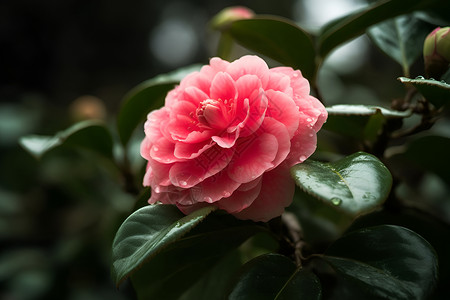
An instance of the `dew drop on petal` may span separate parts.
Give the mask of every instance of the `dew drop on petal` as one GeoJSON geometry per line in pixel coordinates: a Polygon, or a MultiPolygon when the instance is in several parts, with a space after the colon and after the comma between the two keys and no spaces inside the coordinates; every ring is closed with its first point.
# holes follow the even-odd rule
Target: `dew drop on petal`
{"type": "Polygon", "coordinates": [[[314,121],[310,118],[307,118],[306,121],[310,123],[310,122],[314,121]]]}
{"type": "Polygon", "coordinates": [[[161,188],[158,186],[157,185],[154,189],[154,190],[156,193],[160,193],[161,192],[161,188]]]}
{"type": "Polygon", "coordinates": [[[160,150],[159,149],[157,146],[153,146],[153,150],[156,152],[160,150]]]}
{"type": "Polygon", "coordinates": [[[206,196],[202,199],[206,202],[211,203],[212,202],[212,198],[208,196],[206,196]]]}
{"type": "Polygon", "coordinates": [[[187,182],[185,181],[181,181],[178,183],[182,186],[186,186],[187,184],[187,182]]]}
{"type": "Polygon", "coordinates": [[[341,205],[342,201],[340,198],[335,197],[331,199],[331,203],[336,206],[337,206],[341,205]]]}
{"type": "Polygon", "coordinates": [[[299,157],[300,162],[302,162],[306,160],[307,159],[306,156],[303,155],[299,157]]]}
{"type": "Polygon", "coordinates": [[[226,191],[223,192],[223,197],[225,197],[225,198],[230,196],[232,194],[230,192],[226,191]]]}
{"type": "Polygon", "coordinates": [[[299,74],[295,72],[293,75],[293,77],[298,77],[299,75],[299,74]]]}
{"type": "Polygon", "coordinates": [[[312,138],[314,135],[313,133],[310,133],[308,136],[312,138]]]}

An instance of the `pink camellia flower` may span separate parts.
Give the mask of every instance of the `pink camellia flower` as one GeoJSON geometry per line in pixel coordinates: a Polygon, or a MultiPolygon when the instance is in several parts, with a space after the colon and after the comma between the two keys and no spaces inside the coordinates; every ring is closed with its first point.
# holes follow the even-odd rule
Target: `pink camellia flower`
{"type": "Polygon", "coordinates": [[[290,176],[289,168],[295,164],[303,162],[316,150],[316,134],[327,118],[327,113],[323,105],[315,98],[309,95],[309,84],[299,71],[286,66],[269,69],[263,60],[256,56],[245,56],[231,63],[216,57],[211,59],[210,64],[184,78],[177,87],[168,93],[164,107],[150,113],[144,127],[146,136],[141,145],[141,155],[149,162],[143,182],[145,186],[152,186],[152,195],[148,203],[158,202],[175,205],[186,214],[204,206],[213,205],[228,212],[241,219],[250,219],[256,221],[267,221],[281,214],[292,201],[294,190],[294,183],[290,176]]]}

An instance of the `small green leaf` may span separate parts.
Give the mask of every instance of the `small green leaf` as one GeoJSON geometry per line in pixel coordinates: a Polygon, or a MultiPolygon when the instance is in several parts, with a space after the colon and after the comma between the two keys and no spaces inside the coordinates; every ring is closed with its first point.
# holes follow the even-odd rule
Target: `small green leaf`
{"type": "Polygon", "coordinates": [[[380,130],[387,119],[400,118],[405,118],[411,116],[412,112],[410,110],[404,111],[396,111],[377,106],[363,105],[345,105],[335,105],[326,108],[328,113],[328,118],[323,128],[334,132],[360,140],[367,140],[371,141],[375,140],[380,130]]]}
{"type": "Polygon", "coordinates": [[[415,10],[433,6],[440,1],[438,0],[412,0],[405,4],[404,0],[392,0],[388,1],[379,1],[359,11],[330,22],[323,27],[318,39],[319,51],[320,56],[324,58],[334,49],[338,46],[364,33],[367,28],[378,23],[397,16],[411,12],[415,10]]]}
{"type": "Polygon", "coordinates": [[[389,225],[384,225],[376,227],[366,228],[347,234],[332,244],[322,258],[335,269],[340,280],[347,282],[349,287],[363,294],[365,299],[371,298],[384,299],[425,299],[429,296],[437,281],[438,262],[434,251],[428,242],[411,230],[402,227],[389,225]]]}
{"type": "Polygon", "coordinates": [[[58,133],[54,136],[47,136],[31,135],[22,137],[19,141],[22,147],[35,157],[39,159],[54,148],[64,145],[84,148],[93,150],[109,158],[113,157],[112,151],[113,145],[112,137],[109,131],[103,122],[95,120],[88,120],[77,123],[65,130],[58,133]]]}
{"type": "Polygon", "coordinates": [[[303,299],[321,299],[321,286],[317,277],[311,272],[305,269],[297,268],[293,262],[285,256],[277,254],[266,254],[256,258],[244,265],[234,287],[230,293],[228,299],[256,299],[260,300],[303,299]]]}
{"type": "Polygon", "coordinates": [[[200,209],[185,217],[175,206],[167,205],[149,205],[136,211],[126,219],[117,232],[113,244],[113,251],[112,255],[113,265],[113,276],[116,283],[118,285],[145,262],[153,257],[168,246],[184,236],[195,227],[211,213],[216,208],[211,206],[200,209]]]}
{"type": "MultiPolygon", "coordinates": [[[[269,233],[265,223],[255,223],[251,221],[243,221],[221,211],[217,211],[210,215],[188,233],[181,238],[168,245],[153,257],[142,264],[140,269],[131,275],[131,280],[139,299],[177,299],[197,284],[205,283],[203,279],[217,265],[219,269],[222,261],[250,237],[260,232],[269,233]]],[[[153,223],[152,219],[147,223],[153,223]]]]}
{"type": "Polygon", "coordinates": [[[392,177],[389,171],[375,156],[362,152],[358,152],[335,162],[329,163],[322,163],[317,161],[309,160],[291,167],[291,173],[298,186],[307,193],[350,215],[355,216],[370,212],[383,203],[388,196],[392,183],[392,177]]]}
{"type": "Polygon", "coordinates": [[[411,15],[403,15],[376,25],[368,29],[368,34],[371,39],[382,51],[401,65],[404,71],[403,73],[407,76],[409,75],[409,68],[422,53],[424,39],[433,28],[430,25],[411,15]]]}
{"type": "Polygon", "coordinates": [[[423,77],[419,77],[415,79],[412,79],[404,77],[399,77],[398,80],[405,84],[411,84],[431,103],[438,108],[450,102],[450,85],[443,81],[439,81],[432,79],[424,79],[423,77]]]}
{"type": "Polygon", "coordinates": [[[315,52],[311,36],[295,24],[288,20],[274,16],[261,16],[250,19],[236,21],[232,23],[230,30],[232,37],[240,44],[252,50],[269,57],[285,65],[293,67],[295,69],[300,69],[305,77],[310,80],[314,80],[314,75],[316,71],[315,56],[315,52]]]}
{"type": "Polygon", "coordinates": [[[134,88],[124,97],[123,104],[119,112],[117,119],[117,123],[120,140],[125,145],[127,144],[133,132],[138,125],[145,120],[146,117],[149,112],[164,105],[164,100],[167,93],[188,74],[199,70],[202,67],[199,65],[195,65],[180,69],[170,73],[160,75],[144,82],[134,88]]]}

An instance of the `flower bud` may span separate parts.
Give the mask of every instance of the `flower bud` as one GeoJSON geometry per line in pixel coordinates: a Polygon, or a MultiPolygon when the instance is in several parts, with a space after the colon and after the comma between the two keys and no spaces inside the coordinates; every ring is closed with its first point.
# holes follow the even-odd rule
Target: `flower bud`
{"type": "Polygon", "coordinates": [[[424,59],[425,65],[425,70],[428,76],[438,78],[445,73],[448,68],[450,61],[450,27],[442,28],[438,27],[429,34],[426,38],[424,43],[423,52],[424,59]]]}
{"type": "Polygon", "coordinates": [[[211,21],[211,25],[213,29],[222,30],[226,28],[230,24],[234,21],[245,19],[250,19],[255,15],[253,11],[246,7],[240,6],[231,6],[233,7],[228,7],[224,9],[217,14],[215,16],[211,21]]]}

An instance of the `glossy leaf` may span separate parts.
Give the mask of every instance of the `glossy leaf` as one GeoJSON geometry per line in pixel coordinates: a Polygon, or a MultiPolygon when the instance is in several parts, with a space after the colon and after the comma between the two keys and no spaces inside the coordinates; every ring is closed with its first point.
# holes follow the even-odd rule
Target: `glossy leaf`
{"type": "Polygon", "coordinates": [[[113,276],[116,284],[119,284],[125,279],[135,270],[141,266],[145,261],[150,259],[165,248],[184,236],[195,227],[213,211],[215,207],[209,207],[203,208],[185,217],[175,206],[167,205],[149,205],[136,211],[125,220],[117,232],[113,244],[113,251],[112,255],[113,265],[113,276]]]}
{"type": "Polygon", "coordinates": [[[359,230],[348,234],[333,243],[322,258],[332,266],[340,280],[349,283],[346,287],[363,294],[365,299],[371,298],[390,299],[427,299],[437,281],[438,262],[434,251],[428,242],[411,230],[398,226],[384,225],[359,230]]]}
{"type": "Polygon", "coordinates": [[[384,202],[388,196],[392,183],[392,177],[389,171],[375,156],[363,152],[359,152],[332,163],[324,163],[312,160],[308,160],[291,168],[291,173],[298,186],[303,190],[314,197],[323,201],[328,204],[353,216],[355,216],[369,212],[373,210],[384,202]]]}
{"type": "Polygon", "coordinates": [[[124,97],[123,104],[118,114],[117,123],[120,140],[125,145],[127,144],[133,132],[138,125],[146,119],[147,113],[164,105],[164,100],[167,93],[169,91],[187,75],[192,72],[197,71],[202,67],[199,65],[194,65],[180,69],[170,73],[157,76],[140,84],[133,89],[124,97]]]}
{"type": "Polygon", "coordinates": [[[424,79],[423,77],[419,77],[414,79],[403,77],[399,77],[398,80],[404,84],[411,84],[431,103],[438,108],[450,102],[450,84],[443,81],[439,81],[432,79],[424,79]]]}
{"type": "Polygon", "coordinates": [[[234,287],[230,293],[228,299],[257,299],[261,300],[302,299],[321,299],[321,287],[317,277],[311,272],[305,269],[298,268],[290,259],[285,256],[277,254],[266,254],[256,258],[244,265],[234,287]]]}
{"type": "Polygon", "coordinates": [[[328,245],[341,236],[354,220],[355,219],[323,201],[319,201],[313,196],[305,192],[297,187],[292,204],[286,209],[296,216],[301,226],[303,233],[303,240],[313,247],[317,245],[328,245]]]}
{"type": "MultiPolygon", "coordinates": [[[[234,270],[236,261],[229,261],[229,266],[224,269],[221,266],[230,254],[247,239],[259,232],[269,232],[264,223],[259,224],[251,221],[242,221],[220,211],[211,214],[187,234],[158,253],[151,259],[146,261],[139,270],[132,274],[131,279],[139,299],[177,299],[183,295],[196,292],[191,290],[195,285],[206,284],[204,278],[216,268],[222,269],[222,280],[227,280],[224,275],[234,270]]],[[[225,289],[223,285],[228,283],[223,281],[220,286],[225,289]]]]}
{"type": "Polygon", "coordinates": [[[252,50],[269,57],[287,66],[291,66],[295,69],[300,69],[307,79],[313,80],[316,69],[315,60],[315,52],[311,36],[295,24],[288,20],[279,17],[271,16],[262,17],[236,21],[232,23],[230,30],[232,37],[240,44],[252,50]]]}
{"type": "Polygon", "coordinates": [[[410,0],[407,4],[402,0],[391,0],[389,1],[379,1],[359,11],[330,22],[323,27],[318,39],[319,53],[322,58],[324,58],[334,49],[338,46],[364,33],[367,28],[378,23],[400,15],[408,13],[418,9],[430,7],[439,2],[439,0],[410,0]]]}
{"type": "Polygon", "coordinates": [[[417,233],[428,241],[435,250],[438,257],[439,265],[439,281],[435,291],[430,299],[447,299],[449,294],[448,284],[450,281],[450,258],[448,254],[450,251],[450,244],[447,239],[443,239],[442,237],[450,236],[450,228],[449,223],[438,221],[430,214],[424,214],[420,211],[415,209],[405,209],[400,212],[394,211],[381,211],[372,213],[357,219],[352,225],[352,230],[356,230],[362,228],[382,225],[387,224],[395,225],[405,227],[417,233]]]}
{"type": "Polygon", "coordinates": [[[334,132],[360,140],[367,140],[371,141],[375,140],[378,134],[386,120],[396,118],[405,118],[411,116],[412,111],[396,111],[377,106],[363,105],[335,105],[326,108],[328,113],[328,118],[323,128],[334,132]]]}
{"type": "Polygon", "coordinates": [[[112,158],[112,154],[113,142],[111,134],[103,122],[95,120],[88,120],[77,123],[65,130],[60,132],[53,136],[49,136],[31,135],[23,137],[18,141],[22,147],[32,155],[38,159],[50,151],[60,146],[65,145],[73,147],[79,147],[95,151],[109,158],[112,158]]]}
{"type": "Polygon", "coordinates": [[[403,73],[408,76],[409,74],[409,68],[417,59],[422,53],[424,39],[433,28],[413,15],[404,15],[393,19],[385,21],[368,29],[368,34],[371,39],[385,54],[389,56],[401,65],[404,71],[403,73]]]}
{"type": "Polygon", "coordinates": [[[229,283],[234,277],[242,265],[240,255],[237,249],[230,253],[211,266],[199,279],[196,283],[187,290],[179,299],[184,300],[206,299],[211,300],[222,300],[227,292],[229,283]]]}

